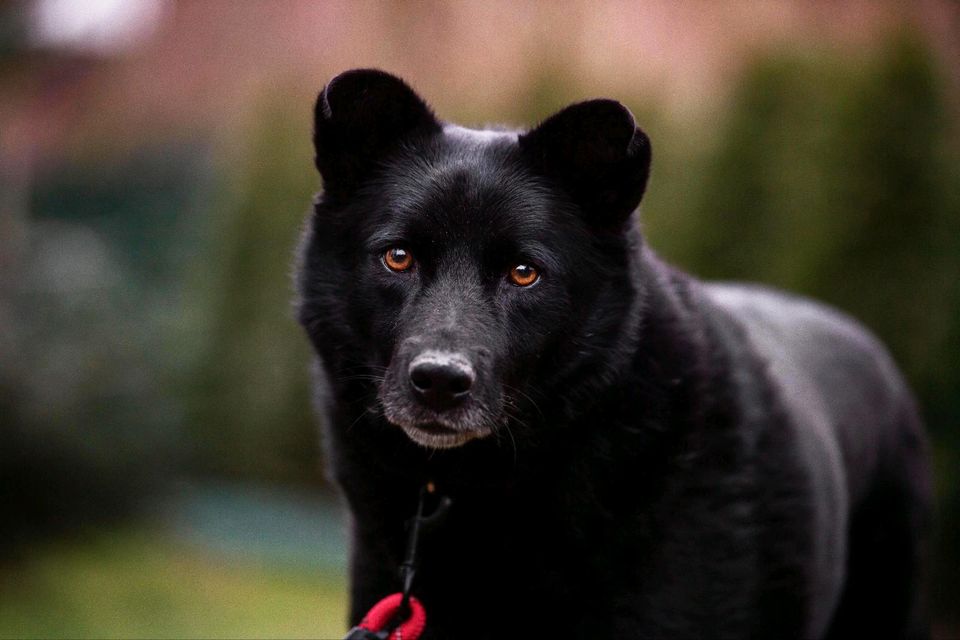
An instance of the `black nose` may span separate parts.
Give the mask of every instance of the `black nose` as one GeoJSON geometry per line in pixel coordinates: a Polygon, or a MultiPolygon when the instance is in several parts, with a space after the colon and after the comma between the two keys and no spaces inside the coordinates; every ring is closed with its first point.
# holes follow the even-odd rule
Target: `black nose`
{"type": "Polygon", "coordinates": [[[468,360],[460,354],[452,353],[429,351],[414,358],[409,367],[409,374],[412,388],[419,399],[430,408],[439,411],[451,408],[464,401],[469,395],[475,376],[473,369],[468,360]]]}

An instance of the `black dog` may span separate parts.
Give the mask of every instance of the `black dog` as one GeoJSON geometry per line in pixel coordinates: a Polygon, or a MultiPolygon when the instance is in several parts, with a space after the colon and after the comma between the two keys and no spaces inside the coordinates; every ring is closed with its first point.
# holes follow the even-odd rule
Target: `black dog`
{"type": "Polygon", "coordinates": [[[756,287],[703,283],[666,265],[643,243],[634,212],[646,187],[651,155],[649,141],[624,105],[606,99],[573,104],[528,132],[471,130],[441,122],[405,83],[381,71],[357,70],[335,77],[318,98],[315,114],[316,164],[325,182],[300,248],[299,316],[319,356],[317,371],[329,467],[352,513],[352,623],[381,598],[399,590],[409,519],[428,479],[454,501],[446,521],[423,540],[413,593],[426,607],[428,638],[919,638],[929,633],[923,619],[920,570],[930,505],[927,446],[911,395],[883,347],[854,321],[816,303],[756,287]]]}

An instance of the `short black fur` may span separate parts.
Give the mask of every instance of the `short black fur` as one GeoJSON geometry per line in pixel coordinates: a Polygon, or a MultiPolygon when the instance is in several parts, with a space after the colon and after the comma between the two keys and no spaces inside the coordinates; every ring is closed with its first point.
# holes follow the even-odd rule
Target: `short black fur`
{"type": "Polygon", "coordinates": [[[351,513],[351,624],[379,599],[398,590],[406,527],[421,486],[429,479],[455,501],[447,522],[424,541],[414,592],[428,610],[427,638],[841,638],[855,629],[878,637],[925,638],[920,570],[930,499],[926,442],[909,393],[881,346],[848,318],[814,303],[757,288],[702,283],[666,265],[643,243],[634,212],[643,194],[650,167],[650,144],[625,107],[608,99],[574,104],[529,132],[473,131],[442,123],[404,82],[380,71],[356,70],[336,77],[318,98],[314,136],[324,187],[303,236],[298,273],[299,317],[317,353],[317,386],[330,476],[342,490],[351,513]],[[423,359],[442,372],[456,367],[473,385],[441,410],[424,402],[409,376],[423,359]],[[415,266],[399,273],[385,266],[383,255],[396,246],[415,256],[415,266]],[[532,286],[518,287],[505,276],[516,264],[533,265],[541,277],[532,286]]]}

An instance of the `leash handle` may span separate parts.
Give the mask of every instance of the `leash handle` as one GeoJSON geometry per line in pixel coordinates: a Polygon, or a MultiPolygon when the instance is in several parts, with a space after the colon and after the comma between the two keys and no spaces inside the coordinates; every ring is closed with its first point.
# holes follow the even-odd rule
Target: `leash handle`
{"type": "Polygon", "coordinates": [[[410,597],[408,602],[409,616],[393,629],[393,623],[401,611],[403,597],[402,593],[394,593],[380,600],[364,617],[359,625],[350,630],[345,640],[417,640],[422,633],[426,625],[426,615],[422,604],[414,597],[410,597]]]}
{"type": "Polygon", "coordinates": [[[409,531],[404,560],[400,566],[400,578],[402,585],[402,591],[385,597],[372,608],[357,626],[350,630],[344,640],[415,640],[419,637],[426,625],[426,615],[423,606],[411,593],[417,567],[417,554],[421,531],[428,531],[443,521],[453,501],[447,496],[440,496],[436,506],[429,515],[424,515],[427,496],[435,493],[436,489],[433,481],[428,481],[420,490],[416,513],[407,524],[409,531]]]}

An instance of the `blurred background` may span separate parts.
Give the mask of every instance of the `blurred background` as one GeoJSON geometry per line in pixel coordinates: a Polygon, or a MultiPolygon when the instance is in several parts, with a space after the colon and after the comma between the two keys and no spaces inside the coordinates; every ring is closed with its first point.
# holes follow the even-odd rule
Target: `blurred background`
{"type": "Polygon", "coordinates": [[[654,142],[654,173],[642,213],[648,240],[664,257],[703,277],[755,280],[821,298],[860,318],[889,345],[919,396],[935,447],[938,502],[932,601],[940,637],[960,637],[960,268],[960,4],[951,1],[563,2],[246,2],[146,0],[0,0],[0,637],[339,637],[345,628],[343,513],[323,479],[308,386],[309,348],[291,314],[291,251],[319,179],[312,168],[311,111],[316,92],[337,71],[372,65],[400,74],[431,101],[441,117],[470,125],[532,123],[571,101],[591,97],[616,97],[630,106],[654,142]]]}

